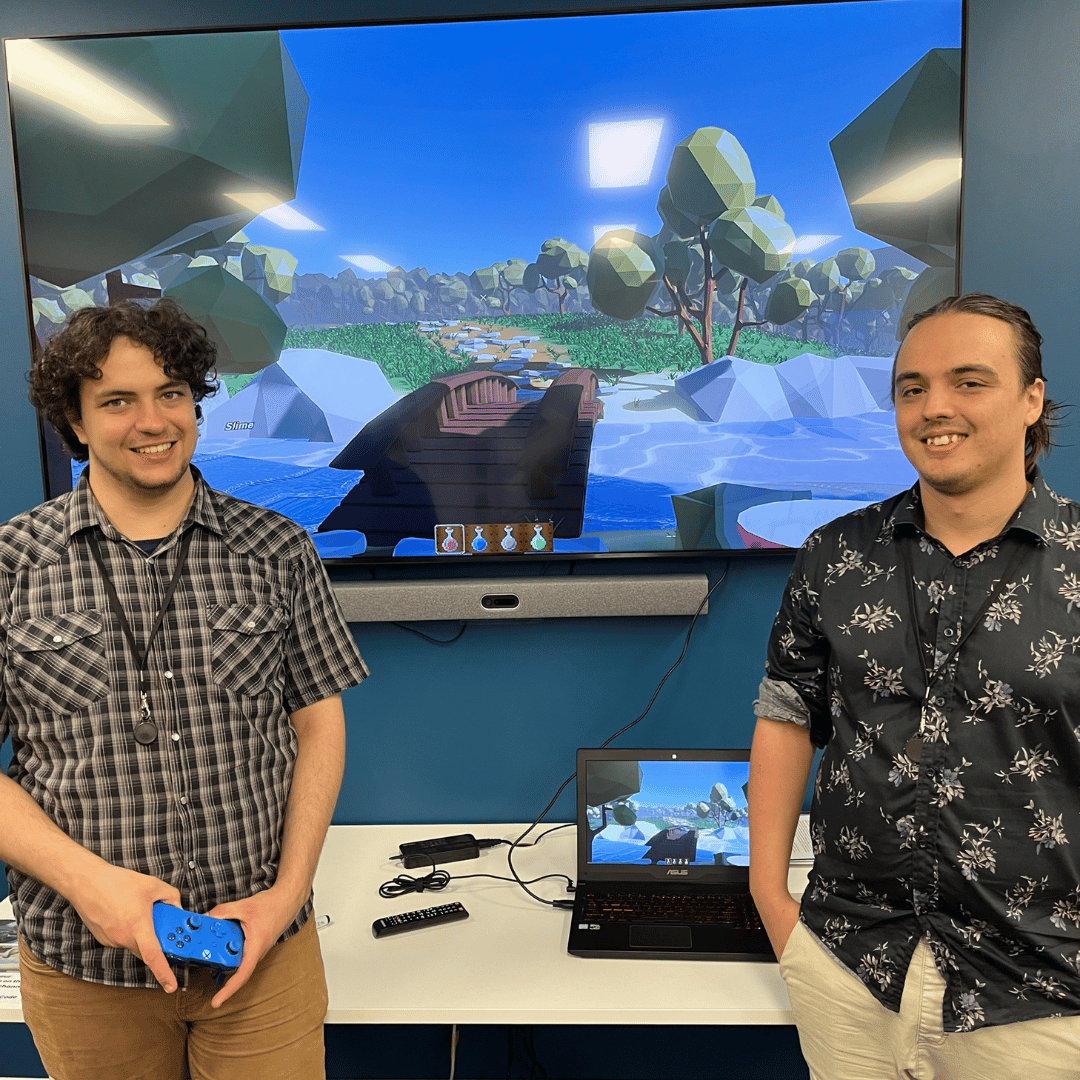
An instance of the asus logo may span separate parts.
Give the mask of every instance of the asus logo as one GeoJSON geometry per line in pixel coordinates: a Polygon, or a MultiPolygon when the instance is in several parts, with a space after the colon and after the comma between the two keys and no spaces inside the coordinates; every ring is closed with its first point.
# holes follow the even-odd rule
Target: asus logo
{"type": "Polygon", "coordinates": [[[684,876],[688,875],[688,870],[684,869],[671,869],[667,871],[668,876],[684,876]]]}

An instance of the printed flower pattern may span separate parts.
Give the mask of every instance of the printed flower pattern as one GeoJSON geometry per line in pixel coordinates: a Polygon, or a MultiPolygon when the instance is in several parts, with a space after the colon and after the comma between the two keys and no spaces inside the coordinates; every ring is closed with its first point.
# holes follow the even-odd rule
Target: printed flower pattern
{"type": "Polygon", "coordinates": [[[1011,524],[1001,535],[956,556],[923,530],[918,488],[820,528],[800,551],[770,641],[758,715],[769,716],[770,685],[784,682],[805,704],[805,722],[825,753],[815,782],[811,829],[815,863],[802,904],[804,922],[884,1005],[897,1009],[914,944],[926,933],[947,986],[944,1008],[947,1032],[1080,1011],[1080,894],[1073,855],[1080,810],[1080,506],[1051,492],[1039,477],[1011,524]],[[995,589],[994,598],[967,637],[965,631],[995,589]]]}

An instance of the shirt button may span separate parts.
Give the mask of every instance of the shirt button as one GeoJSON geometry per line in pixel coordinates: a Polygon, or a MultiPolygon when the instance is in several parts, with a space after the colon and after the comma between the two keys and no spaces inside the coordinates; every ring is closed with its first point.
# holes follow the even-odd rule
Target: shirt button
{"type": "Polygon", "coordinates": [[[954,632],[952,628],[946,628],[944,631],[944,635],[951,638],[953,636],[954,632]]]}
{"type": "Polygon", "coordinates": [[[181,804],[182,805],[186,805],[188,800],[186,796],[181,796],[179,800],[181,804]]]}
{"type": "Polygon", "coordinates": [[[189,861],[188,863],[188,867],[192,869],[196,868],[196,862],[194,861],[189,861]]]}
{"type": "Polygon", "coordinates": [[[175,742],[179,741],[180,737],[179,734],[175,732],[171,734],[171,739],[175,742]]]}
{"type": "Polygon", "coordinates": [[[164,671],[164,677],[167,679],[173,679],[173,673],[169,670],[164,671]]]}
{"type": "Polygon", "coordinates": [[[252,628],[252,629],[256,627],[256,622],[254,621],[250,621],[246,624],[247,628],[252,628]]]}
{"type": "Polygon", "coordinates": [[[61,635],[54,635],[52,639],[53,643],[60,643],[64,640],[61,635]]]}

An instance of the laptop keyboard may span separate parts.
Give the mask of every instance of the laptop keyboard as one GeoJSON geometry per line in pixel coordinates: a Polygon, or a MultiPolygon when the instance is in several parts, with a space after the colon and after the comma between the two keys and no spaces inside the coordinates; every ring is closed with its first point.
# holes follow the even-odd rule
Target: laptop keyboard
{"type": "Polygon", "coordinates": [[[719,924],[745,929],[764,929],[750,896],[727,894],[649,893],[635,892],[609,892],[589,894],[584,898],[582,917],[591,922],[675,922],[695,924],[719,924]]]}

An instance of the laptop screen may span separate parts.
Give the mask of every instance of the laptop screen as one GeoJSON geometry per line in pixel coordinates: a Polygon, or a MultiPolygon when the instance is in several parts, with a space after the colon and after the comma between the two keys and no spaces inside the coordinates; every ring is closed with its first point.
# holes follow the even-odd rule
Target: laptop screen
{"type": "Polygon", "coordinates": [[[580,869],[603,873],[644,871],[681,867],[694,868],[689,876],[700,878],[702,870],[740,869],[744,875],[749,864],[746,785],[749,773],[748,750],[580,750],[578,756],[580,869]]]}

